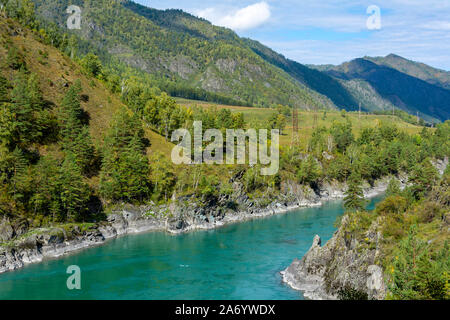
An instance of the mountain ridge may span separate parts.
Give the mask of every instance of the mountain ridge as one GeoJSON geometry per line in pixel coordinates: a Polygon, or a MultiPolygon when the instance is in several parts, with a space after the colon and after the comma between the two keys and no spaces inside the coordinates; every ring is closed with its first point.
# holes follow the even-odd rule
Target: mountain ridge
{"type": "MultiPolygon", "coordinates": [[[[271,107],[281,104],[308,110],[321,109],[337,109],[356,110],[384,112],[391,109],[400,109],[415,115],[417,111],[428,122],[439,122],[449,118],[449,106],[445,102],[447,95],[447,73],[419,63],[413,62],[393,54],[384,58],[368,58],[373,64],[371,68],[378,71],[383,70],[385,76],[396,75],[397,82],[386,90],[380,83],[361,78],[354,74],[350,79],[336,66],[308,66],[289,59],[256,41],[239,37],[233,30],[215,26],[208,21],[177,9],[159,10],[147,7],[128,0],[77,0],[72,2],[83,7],[83,20],[82,29],[74,32],[97,50],[104,63],[108,60],[115,61],[109,65],[116,69],[119,61],[122,65],[120,74],[124,77],[137,73],[146,81],[176,97],[248,106],[271,107]],[[412,98],[404,97],[408,92],[407,85],[415,84],[412,98]]],[[[70,0],[34,0],[41,16],[64,26],[67,15],[61,14],[70,0]]]]}
{"type": "Polygon", "coordinates": [[[360,79],[369,83],[377,92],[380,96],[388,101],[398,108],[413,114],[418,112],[422,116],[430,116],[436,119],[445,120],[450,117],[450,91],[439,86],[433,85],[425,81],[394,69],[385,65],[380,65],[368,59],[362,58],[358,58],[337,66],[329,68],[326,73],[336,78],[346,81],[360,79]]]}
{"type": "Polygon", "coordinates": [[[363,57],[380,65],[384,65],[425,81],[431,84],[439,86],[445,89],[450,89],[450,72],[442,69],[436,68],[421,62],[410,60],[396,54],[392,53],[384,57],[363,57]]]}

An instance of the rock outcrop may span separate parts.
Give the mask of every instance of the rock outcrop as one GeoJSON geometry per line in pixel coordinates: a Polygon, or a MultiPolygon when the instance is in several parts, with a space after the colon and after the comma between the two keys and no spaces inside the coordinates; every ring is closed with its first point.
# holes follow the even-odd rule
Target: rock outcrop
{"type": "Polygon", "coordinates": [[[342,298],[350,290],[357,293],[359,297],[370,299],[384,299],[386,292],[382,268],[378,265],[382,235],[379,230],[379,220],[374,222],[361,238],[346,230],[349,223],[349,216],[344,216],[340,227],[329,241],[322,248],[320,236],[316,236],[311,247],[301,260],[295,259],[289,267],[282,272],[283,281],[293,288],[304,292],[304,296],[311,299],[335,299],[342,298]]]}

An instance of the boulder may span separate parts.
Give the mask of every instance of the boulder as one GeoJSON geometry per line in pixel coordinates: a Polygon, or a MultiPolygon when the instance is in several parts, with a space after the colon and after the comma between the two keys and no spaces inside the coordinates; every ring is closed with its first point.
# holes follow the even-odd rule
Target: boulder
{"type": "Polygon", "coordinates": [[[4,217],[0,222],[0,240],[1,242],[5,242],[11,240],[14,236],[14,230],[8,218],[4,217]]]}

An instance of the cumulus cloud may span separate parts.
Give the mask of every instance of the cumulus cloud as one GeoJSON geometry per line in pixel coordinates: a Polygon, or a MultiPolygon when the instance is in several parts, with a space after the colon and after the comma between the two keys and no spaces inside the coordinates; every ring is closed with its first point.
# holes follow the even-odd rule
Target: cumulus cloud
{"type": "Polygon", "coordinates": [[[180,8],[209,20],[214,24],[228,27],[237,31],[239,35],[256,39],[288,57],[299,62],[320,64],[341,62],[366,55],[383,55],[394,53],[450,71],[450,19],[450,0],[278,0],[226,0],[219,2],[215,0],[151,0],[151,5],[161,9],[170,8],[180,8]],[[373,3],[381,8],[381,30],[368,30],[366,21],[370,17],[366,10],[373,3]],[[254,28],[264,23],[264,27],[254,28]]]}
{"type": "Polygon", "coordinates": [[[265,2],[259,2],[238,10],[234,10],[232,13],[224,14],[217,8],[208,8],[197,12],[197,16],[210,20],[214,24],[237,30],[248,30],[259,26],[266,22],[270,17],[271,13],[269,5],[265,2]]]}

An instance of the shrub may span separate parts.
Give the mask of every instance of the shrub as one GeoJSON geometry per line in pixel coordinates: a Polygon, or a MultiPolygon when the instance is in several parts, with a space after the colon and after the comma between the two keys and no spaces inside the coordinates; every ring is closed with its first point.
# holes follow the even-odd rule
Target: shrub
{"type": "Polygon", "coordinates": [[[354,300],[352,301],[359,300],[369,300],[368,295],[367,293],[353,288],[348,285],[338,290],[338,299],[341,300],[354,300]]]}

